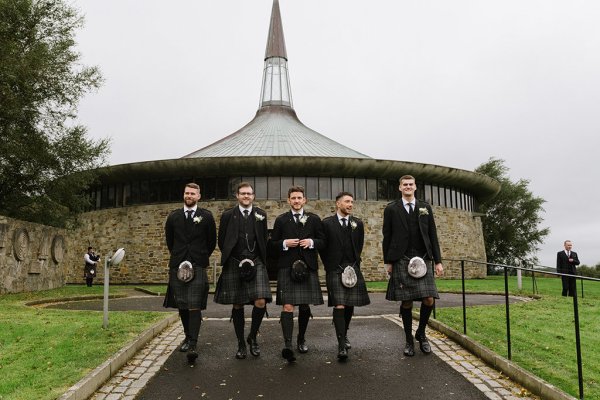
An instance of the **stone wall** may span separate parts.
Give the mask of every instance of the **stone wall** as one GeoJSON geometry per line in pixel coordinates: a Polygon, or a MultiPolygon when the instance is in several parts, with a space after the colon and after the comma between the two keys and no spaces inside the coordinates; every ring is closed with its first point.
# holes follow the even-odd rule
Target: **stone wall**
{"type": "MultiPolygon", "coordinates": [[[[92,245],[102,257],[120,247],[124,247],[126,252],[125,260],[118,266],[111,269],[111,283],[135,284],[142,283],[165,283],[167,279],[168,250],[164,241],[164,223],[169,212],[181,204],[155,204],[103,210],[85,213],[79,216],[79,227],[70,233],[72,248],[68,255],[66,277],[67,283],[83,283],[82,273],[83,265],[82,258],[88,245],[92,245]]],[[[480,218],[467,211],[462,210],[434,207],[443,258],[465,258],[485,261],[485,251],[480,218]]],[[[362,268],[367,280],[386,280],[381,253],[382,232],[382,217],[386,202],[362,202],[355,203],[354,214],[363,220],[365,225],[365,243],[362,268]]],[[[269,228],[273,225],[276,216],[290,209],[286,202],[258,200],[254,203],[267,211],[269,228]]],[[[309,201],[305,209],[324,217],[334,212],[334,201],[309,201]]],[[[218,227],[220,216],[224,210],[238,204],[234,201],[216,201],[212,202],[201,202],[201,207],[209,209],[215,217],[218,227]]],[[[217,247],[211,258],[211,266],[207,274],[212,281],[220,272],[220,253],[217,247]]],[[[460,263],[448,261],[445,264],[446,270],[445,278],[460,278],[460,263]]],[[[485,266],[471,266],[466,267],[466,276],[472,278],[484,278],[486,273],[485,266]]],[[[98,280],[102,279],[103,269],[99,268],[98,280]]]]}
{"type": "Polygon", "coordinates": [[[35,291],[62,287],[65,283],[66,260],[69,255],[69,243],[68,236],[65,230],[13,219],[0,215],[0,294],[35,291]]]}

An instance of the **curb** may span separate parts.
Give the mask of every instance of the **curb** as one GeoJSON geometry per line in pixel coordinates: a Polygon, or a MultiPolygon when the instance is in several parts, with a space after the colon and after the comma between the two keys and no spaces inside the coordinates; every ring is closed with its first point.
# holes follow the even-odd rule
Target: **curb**
{"type": "MultiPolygon", "coordinates": [[[[576,400],[576,398],[564,392],[560,389],[527,371],[509,360],[499,355],[465,335],[442,323],[432,318],[428,321],[430,327],[442,333],[485,362],[494,369],[500,371],[511,379],[545,400],[576,400]]],[[[413,312],[413,318],[419,315],[413,312]]]]}
{"type": "Polygon", "coordinates": [[[174,314],[160,321],[142,333],[135,339],[123,347],[107,360],[70,388],[62,395],[57,400],[83,400],[87,399],[91,396],[107,381],[141,349],[149,342],[166,328],[179,320],[179,314],[174,314]]]}

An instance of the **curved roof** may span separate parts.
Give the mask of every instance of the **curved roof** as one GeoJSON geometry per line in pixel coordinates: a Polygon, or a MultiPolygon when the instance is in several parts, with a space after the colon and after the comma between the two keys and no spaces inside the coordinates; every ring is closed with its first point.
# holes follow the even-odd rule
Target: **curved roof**
{"type": "Polygon", "coordinates": [[[355,177],[385,179],[398,179],[401,175],[409,174],[416,177],[417,181],[450,186],[465,189],[479,200],[483,200],[494,197],[500,190],[499,182],[485,175],[470,171],[443,166],[411,162],[387,160],[380,160],[368,158],[312,157],[248,157],[240,158],[224,157],[186,158],[142,162],[118,165],[100,168],[101,181],[108,184],[143,179],[169,179],[175,177],[189,177],[197,175],[208,176],[280,176],[282,171],[301,171],[302,175],[315,177],[324,176],[355,177]]]}
{"type": "Polygon", "coordinates": [[[279,156],[290,157],[339,157],[366,158],[370,157],[347,147],[305,126],[298,118],[293,108],[278,106],[263,106],[258,110],[254,119],[241,129],[226,137],[212,144],[183,157],[184,158],[215,157],[279,156]]]}

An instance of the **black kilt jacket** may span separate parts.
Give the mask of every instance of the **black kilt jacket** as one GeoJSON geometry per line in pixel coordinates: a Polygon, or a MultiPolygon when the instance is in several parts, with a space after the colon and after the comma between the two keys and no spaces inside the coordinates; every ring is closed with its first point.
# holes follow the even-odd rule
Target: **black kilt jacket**
{"type": "MultiPolygon", "coordinates": [[[[382,241],[384,264],[393,264],[401,260],[406,253],[409,240],[409,231],[406,211],[401,200],[397,200],[387,205],[384,211],[383,228],[383,243],[382,241]]],[[[441,263],[441,255],[432,208],[428,203],[415,199],[415,205],[414,212],[418,214],[420,232],[427,250],[427,255],[436,263],[441,263]]]]}
{"type": "MultiPolygon", "coordinates": [[[[238,205],[223,212],[221,218],[219,225],[218,238],[218,244],[222,254],[221,261],[221,265],[225,267],[237,244],[239,232],[239,224],[242,217],[239,211],[238,205]]],[[[247,218],[255,218],[255,238],[258,249],[258,255],[263,263],[266,263],[267,257],[267,240],[268,236],[267,221],[267,216],[265,211],[253,205],[252,212],[247,218]]]]}
{"type": "Polygon", "coordinates": [[[275,221],[269,244],[270,254],[278,257],[277,264],[279,268],[277,282],[277,305],[292,304],[296,305],[305,304],[312,304],[316,305],[323,304],[323,300],[318,275],[318,250],[324,248],[325,244],[324,236],[320,217],[313,213],[305,211],[303,215],[304,223],[296,222],[292,212],[289,211],[278,216],[275,221]],[[291,267],[294,261],[301,259],[309,266],[309,275],[304,282],[294,282],[291,278],[291,267]],[[306,248],[296,247],[283,250],[283,242],[287,239],[312,239],[314,248],[306,248]]]}
{"type": "MultiPolygon", "coordinates": [[[[338,270],[343,256],[342,252],[343,228],[340,224],[337,215],[335,214],[326,218],[322,221],[322,225],[326,243],[325,247],[319,250],[319,254],[327,272],[338,270]]],[[[347,229],[351,229],[352,246],[357,266],[360,266],[362,249],[364,244],[364,226],[361,220],[353,216],[349,216],[348,222],[349,226],[347,229]],[[353,227],[354,223],[357,226],[353,227]]]]}
{"type": "Polygon", "coordinates": [[[165,238],[170,253],[169,266],[169,283],[165,299],[164,306],[184,309],[197,308],[206,308],[206,298],[208,294],[208,283],[205,269],[209,264],[209,259],[216,246],[216,225],[211,212],[198,207],[194,216],[195,221],[188,221],[182,207],[170,213],[165,224],[165,238]],[[177,269],[182,261],[190,261],[194,268],[195,278],[191,281],[185,284],[177,279],[177,269]]]}

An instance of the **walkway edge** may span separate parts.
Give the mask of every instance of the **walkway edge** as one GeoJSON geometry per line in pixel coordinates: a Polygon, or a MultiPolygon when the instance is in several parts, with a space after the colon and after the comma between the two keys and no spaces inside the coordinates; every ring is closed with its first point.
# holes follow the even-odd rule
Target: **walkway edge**
{"type": "Polygon", "coordinates": [[[179,320],[179,315],[175,313],[155,324],[143,332],[135,339],[122,348],[106,361],[95,369],[65,392],[58,400],[83,400],[87,399],[91,396],[139,351],[150,341],[168,327],[179,320]]]}
{"type": "Polygon", "coordinates": [[[508,377],[521,385],[533,393],[546,400],[578,400],[551,384],[536,376],[507,359],[501,356],[467,336],[459,332],[437,320],[432,318],[428,321],[430,327],[444,334],[470,352],[481,359],[495,369],[500,371],[508,377]]]}

